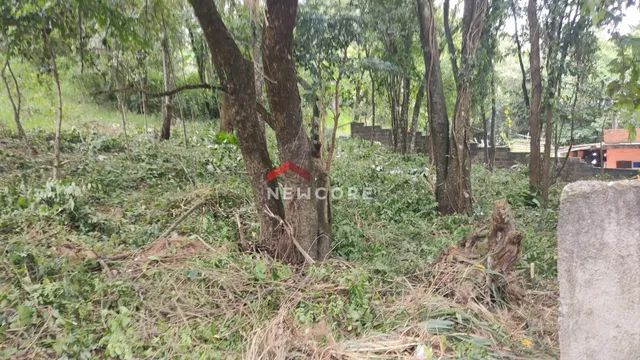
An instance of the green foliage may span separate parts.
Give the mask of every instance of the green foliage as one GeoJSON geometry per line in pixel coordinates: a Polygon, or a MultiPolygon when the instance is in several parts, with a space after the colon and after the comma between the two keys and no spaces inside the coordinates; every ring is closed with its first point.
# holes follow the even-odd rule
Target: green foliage
{"type": "Polygon", "coordinates": [[[607,90],[620,114],[629,132],[629,139],[635,139],[635,128],[640,126],[640,85],[640,37],[630,35],[628,36],[617,36],[615,39],[618,57],[614,59],[609,63],[609,67],[612,73],[617,75],[617,79],[611,81],[607,86],[607,90]]]}
{"type": "MultiPolygon", "coordinates": [[[[429,272],[431,263],[442,250],[466,236],[478,221],[486,221],[494,199],[509,198],[525,237],[520,270],[535,262],[536,277],[531,284],[538,286],[556,275],[555,227],[557,211],[528,206],[519,195],[528,186],[525,169],[488,171],[474,166],[475,217],[437,215],[429,183],[433,175],[423,155],[402,156],[363,141],[339,141],[331,185],[374,189],[371,199],[345,197],[333,200],[334,260],[302,270],[272,260],[259,254],[249,254],[236,251],[238,234],[235,212],[242,218],[244,236],[250,240],[258,237],[250,188],[240,173],[243,168],[238,147],[233,144],[233,137],[201,127],[194,132],[194,143],[189,152],[173,141],[159,145],[140,138],[130,138],[127,152],[122,138],[100,134],[74,133],[64,135],[66,155],[73,159],[60,182],[47,182],[45,174],[29,177],[14,176],[38,167],[38,157],[7,156],[21,147],[5,149],[9,175],[3,179],[5,186],[0,193],[0,220],[6,256],[0,259],[0,335],[8,345],[0,351],[3,357],[22,353],[20,346],[36,338],[33,348],[72,358],[92,358],[98,354],[118,358],[154,357],[154,354],[172,352],[184,356],[242,355],[253,331],[275,316],[283,306],[292,306],[289,314],[296,327],[312,327],[320,321],[326,322],[336,341],[352,340],[375,333],[390,333],[404,327],[409,320],[431,328],[437,325],[447,349],[458,356],[479,357],[492,354],[495,344],[476,334],[480,331],[504,340],[499,325],[488,324],[462,309],[452,310],[439,298],[423,294],[425,305],[412,310],[393,305],[410,290],[406,284],[415,274],[429,272]],[[138,250],[153,240],[187,208],[195,188],[213,188],[212,204],[181,223],[175,231],[193,239],[201,239],[215,250],[167,267],[156,259],[138,276],[128,276],[128,262],[108,262],[117,275],[109,279],[96,259],[61,256],[58,249],[69,242],[103,256],[138,250]],[[56,323],[56,336],[35,338],[41,328],[48,334],[56,323]],[[8,329],[24,329],[19,338],[7,338],[8,329]],[[293,305],[287,295],[296,294],[293,305]]],[[[47,146],[42,134],[30,133],[36,145],[47,146]]]]}

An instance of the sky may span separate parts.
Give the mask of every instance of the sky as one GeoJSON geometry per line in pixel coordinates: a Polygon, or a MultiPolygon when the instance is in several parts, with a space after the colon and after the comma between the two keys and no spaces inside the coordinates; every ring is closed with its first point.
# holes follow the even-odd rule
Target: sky
{"type": "Polygon", "coordinates": [[[630,7],[625,10],[623,19],[619,25],[618,24],[618,29],[621,34],[628,34],[632,30],[640,25],[640,3],[630,7]]]}

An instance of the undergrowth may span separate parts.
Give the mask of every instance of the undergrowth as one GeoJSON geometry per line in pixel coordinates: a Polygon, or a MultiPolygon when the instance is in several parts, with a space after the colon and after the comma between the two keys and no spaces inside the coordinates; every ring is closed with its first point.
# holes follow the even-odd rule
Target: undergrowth
{"type": "Polygon", "coordinates": [[[332,202],[334,241],[333,258],[321,264],[298,269],[273,260],[265,255],[239,251],[238,238],[256,239],[259,232],[239,150],[232,137],[220,135],[203,125],[193,133],[189,150],[177,140],[158,144],[140,136],[125,138],[76,130],[63,133],[63,179],[50,181],[50,133],[29,133],[40,154],[29,156],[19,141],[4,134],[0,143],[0,308],[0,358],[191,358],[198,359],[237,358],[285,352],[291,357],[359,358],[383,348],[389,357],[420,353],[426,358],[498,358],[514,356],[553,357],[558,349],[555,336],[556,270],[555,229],[559,186],[553,187],[551,208],[543,209],[528,192],[525,168],[489,170],[473,165],[474,215],[439,216],[432,191],[433,171],[423,155],[399,155],[363,141],[340,140],[331,177],[332,186],[374,188],[372,199],[342,197],[332,202]],[[494,200],[508,198],[525,241],[518,269],[526,275],[536,308],[525,304],[516,311],[460,306],[435,294],[428,281],[430,266],[439,253],[487,221],[494,200]],[[195,256],[152,256],[138,262],[134,255],[151,244],[193,203],[206,196],[209,200],[174,229],[175,236],[202,246],[195,256]]]}

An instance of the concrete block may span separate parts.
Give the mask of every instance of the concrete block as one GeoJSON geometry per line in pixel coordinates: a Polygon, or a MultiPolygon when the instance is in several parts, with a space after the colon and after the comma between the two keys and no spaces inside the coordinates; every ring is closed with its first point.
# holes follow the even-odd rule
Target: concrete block
{"type": "Polygon", "coordinates": [[[640,359],[640,181],[599,182],[595,181],[580,181],[566,185],[562,194],[558,230],[560,301],[560,345],[561,359],[573,360],[594,359],[621,360],[640,359]]]}

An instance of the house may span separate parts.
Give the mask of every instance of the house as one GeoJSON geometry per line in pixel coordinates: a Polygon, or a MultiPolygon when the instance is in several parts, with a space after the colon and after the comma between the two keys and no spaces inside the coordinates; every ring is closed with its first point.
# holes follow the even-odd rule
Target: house
{"type": "Polygon", "coordinates": [[[636,129],[636,135],[635,139],[629,140],[629,132],[625,129],[608,129],[604,131],[603,143],[581,144],[561,148],[560,154],[565,154],[569,150],[569,157],[574,157],[579,158],[597,167],[601,167],[602,162],[605,168],[630,169],[640,169],[640,129],[636,129]]]}

